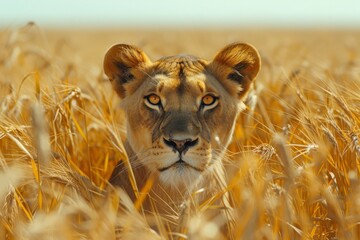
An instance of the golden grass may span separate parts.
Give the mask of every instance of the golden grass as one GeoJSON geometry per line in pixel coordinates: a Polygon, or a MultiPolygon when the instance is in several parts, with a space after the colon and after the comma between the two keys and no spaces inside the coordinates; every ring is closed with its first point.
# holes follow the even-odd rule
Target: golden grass
{"type": "Polygon", "coordinates": [[[123,42],[138,45],[155,58],[165,55],[187,52],[210,59],[217,49],[232,41],[247,41],[258,47],[263,59],[262,71],[257,80],[255,90],[246,103],[248,107],[239,119],[232,143],[225,160],[229,174],[229,183],[224,192],[229,192],[233,199],[235,217],[234,226],[228,238],[239,239],[360,239],[360,200],[359,163],[360,105],[360,33],[353,31],[294,32],[270,31],[193,31],[76,31],[44,32],[32,24],[19,29],[3,30],[0,34],[0,212],[0,239],[7,239],[187,239],[219,239],[218,222],[204,218],[203,211],[214,206],[211,199],[180,223],[179,232],[168,232],[168,223],[154,213],[153,219],[157,226],[156,232],[151,229],[141,210],[142,196],[133,204],[122,191],[108,186],[107,180],[117,161],[124,158],[123,141],[125,136],[123,115],[117,106],[118,100],[101,71],[101,61],[106,50],[112,43],[123,42]]]}

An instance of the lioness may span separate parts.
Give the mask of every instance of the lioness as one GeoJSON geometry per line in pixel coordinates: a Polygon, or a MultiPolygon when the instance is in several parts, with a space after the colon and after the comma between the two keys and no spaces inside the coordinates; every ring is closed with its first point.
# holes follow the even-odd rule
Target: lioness
{"type": "Polygon", "coordinates": [[[237,116],[243,107],[243,101],[250,87],[260,68],[260,58],[258,52],[253,46],[243,43],[234,43],[223,48],[211,62],[189,55],[179,55],[162,58],[152,63],[145,53],[136,47],[124,44],[115,45],[109,49],[105,56],[104,63],[104,71],[110,80],[115,91],[122,100],[121,104],[127,116],[127,139],[125,146],[131,167],[121,160],[114,170],[110,179],[110,183],[124,188],[132,198],[137,199],[133,189],[142,189],[149,178],[154,182],[147,198],[152,204],[144,204],[144,208],[169,213],[178,209],[185,200],[191,198],[191,202],[201,201],[211,198],[214,194],[222,191],[226,185],[222,161],[222,157],[231,139],[237,116]],[[136,183],[131,178],[129,172],[134,174],[136,183]]]}

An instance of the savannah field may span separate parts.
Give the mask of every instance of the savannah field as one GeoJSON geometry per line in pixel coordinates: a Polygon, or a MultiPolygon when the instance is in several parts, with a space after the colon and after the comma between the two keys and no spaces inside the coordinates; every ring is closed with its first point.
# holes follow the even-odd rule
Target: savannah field
{"type": "MultiPolygon", "coordinates": [[[[221,30],[46,30],[33,24],[22,27],[2,29],[0,35],[0,239],[223,239],[218,226],[228,224],[204,217],[211,202],[189,212],[186,221],[182,221],[178,232],[170,232],[167,222],[154,212],[152,218],[145,218],[141,206],[150,188],[141,189],[143,193],[133,204],[121,190],[108,185],[107,181],[117,161],[126,161],[123,145],[126,135],[123,114],[119,108],[119,101],[102,71],[103,56],[110,46],[117,43],[133,44],[141,48],[154,60],[166,55],[189,53],[209,60],[226,44],[237,41],[249,42],[258,49],[262,58],[262,69],[256,80],[254,91],[246,101],[246,109],[239,118],[232,142],[223,161],[228,171],[229,184],[216,198],[227,192],[232,196],[235,218],[228,239],[360,239],[360,30],[271,30],[265,29],[221,30]],[[156,231],[148,227],[156,223],[156,231]]],[[[174,223],[183,216],[173,216],[174,223]]]]}

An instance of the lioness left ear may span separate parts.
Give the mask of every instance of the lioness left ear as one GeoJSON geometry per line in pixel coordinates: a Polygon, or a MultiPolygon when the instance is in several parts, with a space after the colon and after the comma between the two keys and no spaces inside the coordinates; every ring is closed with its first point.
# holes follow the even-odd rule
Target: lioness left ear
{"type": "Polygon", "coordinates": [[[151,65],[151,62],[145,53],[139,49],[133,46],[124,44],[119,44],[111,47],[107,52],[105,56],[103,65],[105,74],[107,75],[109,79],[112,83],[114,89],[121,99],[132,94],[142,82],[146,76],[146,71],[147,67],[151,65]]]}
{"type": "Polygon", "coordinates": [[[258,51],[252,46],[248,44],[244,43],[235,43],[229,45],[224,48],[216,55],[214,59],[209,65],[209,70],[220,82],[229,93],[234,96],[238,96],[239,98],[243,98],[248,91],[253,81],[257,75],[260,69],[260,57],[258,51]]]}

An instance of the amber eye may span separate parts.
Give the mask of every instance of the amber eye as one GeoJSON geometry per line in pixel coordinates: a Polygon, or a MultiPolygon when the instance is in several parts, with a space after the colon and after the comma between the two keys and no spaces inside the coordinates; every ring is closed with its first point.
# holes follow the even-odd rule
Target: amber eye
{"type": "Polygon", "coordinates": [[[212,105],[216,103],[217,99],[215,96],[211,95],[207,94],[209,95],[205,95],[202,99],[202,103],[204,106],[208,106],[212,105]]]}
{"type": "Polygon", "coordinates": [[[151,94],[147,96],[144,98],[148,101],[147,102],[153,105],[158,105],[162,102],[161,101],[160,97],[154,94],[151,94]]]}

